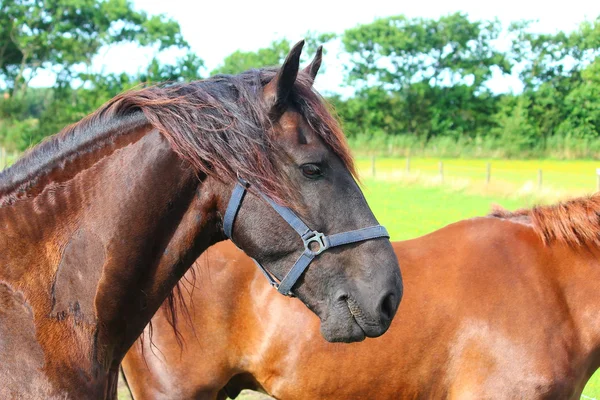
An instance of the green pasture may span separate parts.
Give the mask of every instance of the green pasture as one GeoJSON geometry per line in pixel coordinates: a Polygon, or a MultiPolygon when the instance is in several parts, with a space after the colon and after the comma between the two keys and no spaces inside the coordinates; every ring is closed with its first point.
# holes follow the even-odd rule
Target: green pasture
{"type": "Polygon", "coordinates": [[[442,187],[424,187],[412,184],[388,182],[366,179],[362,190],[380,223],[386,226],[393,240],[404,240],[420,236],[438,229],[453,222],[470,217],[486,215],[490,210],[492,203],[496,203],[506,208],[515,209],[527,206],[528,199],[514,199],[498,197],[488,197],[481,195],[466,195],[460,192],[446,190],[442,187]]]}
{"type": "MultiPolygon", "coordinates": [[[[440,160],[443,164],[444,185],[451,187],[468,188],[471,193],[492,194],[514,197],[518,195],[550,200],[592,193],[597,190],[598,180],[595,169],[600,168],[600,161],[586,160],[565,161],[557,160],[503,160],[410,158],[410,171],[407,173],[407,158],[375,158],[375,177],[379,180],[392,181],[402,180],[419,181],[425,185],[434,183],[440,176],[440,160]],[[486,183],[488,162],[490,166],[490,182],[486,183]],[[542,184],[539,188],[539,170],[542,174],[542,184]]],[[[367,178],[373,175],[371,158],[357,158],[357,165],[361,176],[367,178]]]]}

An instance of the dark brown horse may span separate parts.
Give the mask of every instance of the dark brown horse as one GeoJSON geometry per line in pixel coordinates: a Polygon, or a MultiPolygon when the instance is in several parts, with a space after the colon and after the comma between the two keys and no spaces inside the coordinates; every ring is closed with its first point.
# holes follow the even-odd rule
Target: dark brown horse
{"type": "MultiPolygon", "coordinates": [[[[291,206],[310,227],[330,235],[377,224],[353,178],[353,164],[339,127],[311,86],[320,63],[320,53],[306,71],[297,70],[302,43],[295,46],[280,69],[255,70],[236,76],[219,76],[195,83],[147,88],[119,95],[90,116],[30,151],[0,179],[0,399],[59,398],[110,398],[115,396],[118,367],[123,357],[187,269],[209,245],[224,239],[224,216],[229,204],[234,204],[233,240],[279,279],[283,279],[299,254],[314,255],[304,247],[291,226],[275,212],[282,205],[291,206]],[[238,176],[250,182],[247,195],[229,203],[232,192],[239,194],[238,176]]],[[[320,317],[322,334],[329,340],[356,341],[385,332],[401,298],[401,285],[397,261],[388,238],[379,238],[329,251],[315,258],[292,291],[320,317]]],[[[327,237],[316,233],[310,240],[329,244],[327,237]]],[[[234,277],[229,283],[234,288],[239,284],[234,277]]]]}
{"type": "Polygon", "coordinates": [[[153,343],[146,339],[143,355],[139,344],[134,345],[123,361],[124,370],[136,400],[161,398],[204,399],[235,397],[242,388],[261,389],[280,399],[578,399],[588,379],[600,364],[600,195],[513,214],[499,211],[490,216],[458,222],[418,239],[393,244],[402,269],[406,292],[390,331],[380,338],[353,345],[327,343],[318,335],[318,319],[297,301],[273,294],[249,259],[227,242],[209,249],[193,267],[199,279],[195,289],[189,284],[183,300],[191,307],[194,326],[212,326],[212,330],[195,331],[182,322],[183,352],[179,348],[162,311],[154,317],[153,343]]]}

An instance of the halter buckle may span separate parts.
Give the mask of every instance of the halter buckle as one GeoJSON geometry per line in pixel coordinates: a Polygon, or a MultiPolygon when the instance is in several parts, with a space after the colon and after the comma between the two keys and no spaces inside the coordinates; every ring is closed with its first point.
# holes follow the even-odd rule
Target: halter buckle
{"type": "Polygon", "coordinates": [[[319,255],[329,247],[325,236],[322,232],[312,231],[302,237],[306,251],[315,256],[319,255]],[[318,248],[316,251],[311,249],[311,243],[318,243],[318,248]]]}

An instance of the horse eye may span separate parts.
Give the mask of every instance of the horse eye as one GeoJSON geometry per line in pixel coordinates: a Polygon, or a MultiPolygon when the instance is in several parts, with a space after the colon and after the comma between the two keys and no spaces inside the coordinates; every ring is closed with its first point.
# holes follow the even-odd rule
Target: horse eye
{"type": "Polygon", "coordinates": [[[300,167],[305,177],[312,179],[316,179],[321,177],[322,176],[322,172],[320,168],[317,165],[313,164],[305,164],[300,167]]]}

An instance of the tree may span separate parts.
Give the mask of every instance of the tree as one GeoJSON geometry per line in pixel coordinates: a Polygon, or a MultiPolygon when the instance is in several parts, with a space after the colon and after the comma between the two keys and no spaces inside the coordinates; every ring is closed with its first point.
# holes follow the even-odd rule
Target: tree
{"type": "Polygon", "coordinates": [[[211,72],[211,74],[237,74],[250,69],[263,67],[280,65],[288,54],[291,48],[290,43],[287,39],[280,39],[272,42],[269,47],[259,49],[256,51],[244,51],[238,50],[226,57],[223,61],[222,65],[211,72]]]}
{"type": "Polygon", "coordinates": [[[409,128],[407,125],[407,120],[403,114],[405,108],[400,97],[376,87],[361,89],[352,97],[345,100],[337,95],[332,96],[328,99],[334,107],[343,124],[344,132],[351,137],[368,134],[372,136],[382,136],[386,135],[406,133],[409,128]]]}
{"type": "Polygon", "coordinates": [[[582,71],[582,84],[578,86],[567,95],[565,99],[565,104],[568,111],[566,117],[558,126],[557,133],[565,136],[588,139],[597,139],[600,135],[600,57],[582,71]]]}
{"type": "MultiPolygon", "coordinates": [[[[511,65],[505,54],[495,49],[493,43],[500,33],[501,27],[498,21],[470,21],[465,14],[457,13],[442,17],[438,20],[418,18],[410,19],[402,15],[376,20],[372,23],[355,27],[344,32],[342,42],[352,61],[347,71],[347,84],[365,88],[379,87],[390,93],[389,100],[394,99],[394,104],[404,109],[393,113],[402,117],[404,129],[399,130],[393,129],[389,133],[406,133],[427,138],[438,135],[446,135],[457,137],[462,135],[475,136],[483,132],[491,123],[491,115],[496,112],[496,98],[484,85],[491,78],[494,68],[506,73],[511,72],[511,65]]],[[[376,94],[371,90],[362,93],[376,94]]]]}
{"type": "Polygon", "coordinates": [[[487,79],[491,77],[492,67],[497,67],[503,72],[510,73],[511,66],[504,54],[494,49],[492,43],[499,35],[501,28],[499,21],[479,21],[471,22],[465,14],[455,13],[436,20],[419,18],[410,19],[402,15],[379,19],[370,24],[362,25],[345,31],[342,40],[345,49],[352,57],[352,65],[348,72],[349,83],[382,84],[389,89],[400,90],[415,82],[429,82],[431,86],[448,85],[462,82],[479,89],[487,79]]]}
{"type": "Polygon", "coordinates": [[[514,63],[518,63],[522,65],[520,76],[527,89],[536,89],[545,83],[565,83],[564,78],[573,78],[576,82],[579,78],[579,72],[597,58],[600,54],[600,16],[594,22],[587,21],[580,24],[579,28],[571,33],[560,32],[550,34],[530,32],[532,21],[522,21],[511,24],[509,31],[513,36],[512,51],[511,57],[514,63]]]}
{"type": "MultiPolygon", "coordinates": [[[[291,48],[292,43],[287,39],[280,39],[272,42],[268,47],[262,48],[255,51],[243,51],[239,50],[226,57],[221,65],[210,73],[212,74],[237,74],[250,69],[264,67],[281,65],[291,48]]],[[[302,55],[303,62],[307,62],[315,53],[318,46],[322,45],[335,38],[335,34],[329,33],[319,34],[315,32],[307,32],[305,35],[305,50],[302,55]]]]}
{"type": "Polygon", "coordinates": [[[144,46],[155,45],[161,50],[172,46],[187,47],[177,23],[161,15],[149,17],[146,13],[134,10],[129,0],[2,0],[0,4],[0,76],[13,95],[22,94],[39,69],[46,69],[65,76],[73,73],[75,67],[81,65],[89,65],[93,57],[102,46],[123,42],[133,42],[144,46]]]}
{"type": "Polygon", "coordinates": [[[0,101],[0,142],[9,147],[23,149],[37,142],[47,135],[55,133],[66,125],[80,119],[120,92],[139,84],[140,80],[147,82],[167,80],[198,79],[203,61],[195,55],[190,54],[171,65],[160,65],[155,59],[142,76],[129,76],[125,74],[92,74],[84,72],[102,46],[112,45],[123,42],[135,43],[141,46],[152,46],[159,52],[170,47],[187,48],[187,43],[182,37],[178,23],[162,15],[149,16],[144,12],[134,10],[130,0],[0,0],[0,83],[12,93],[0,101]],[[53,90],[28,89],[28,83],[41,68],[54,72],[58,76],[53,90]]]}
{"type": "Polygon", "coordinates": [[[145,72],[136,79],[141,82],[148,83],[191,81],[202,79],[205,69],[205,65],[203,60],[193,53],[189,53],[181,58],[177,59],[175,64],[161,64],[157,58],[153,58],[145,72]]]}
{"type": "Polygon", "coordinates": [[[523,21],[513,24],[509,30],[514,34],[511,58],[522,66],[520,76],[525,88],[523,95],[528,99],[527,113],[535,125],[536,136],[534,145],[544,144],[551,136],[558,135],[565,137],[588,138],[596,137],[600,134],[597,114],[598,104],[598,82],[592,77],[599,71],[597,65],[600,54],[600,17],[592,22],[583,22],[578,29],[570,33],[560,32],[553,34],[541,34],[530,31],[532,21],[523,21]]]}

